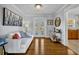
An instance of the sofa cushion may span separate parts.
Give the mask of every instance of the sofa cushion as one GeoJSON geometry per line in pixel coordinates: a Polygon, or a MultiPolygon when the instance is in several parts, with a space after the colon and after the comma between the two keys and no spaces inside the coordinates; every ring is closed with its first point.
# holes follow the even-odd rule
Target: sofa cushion
{"type": "Polygon", "coordinates": [[[22,31],[20,31],[21,38],[30,38],[32,36],[30,36],[24,32],[22,31]]]}
{"type": "Polygon", "coordinates": [[[10,33],[9,35],[8,33],[8,38],[11,39],[13,38],[14,33],[10,33]]]}

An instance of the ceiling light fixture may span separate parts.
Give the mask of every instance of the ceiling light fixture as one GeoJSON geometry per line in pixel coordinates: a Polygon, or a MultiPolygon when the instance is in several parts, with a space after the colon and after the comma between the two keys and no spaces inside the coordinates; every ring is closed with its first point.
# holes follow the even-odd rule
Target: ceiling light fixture
{"type": "Polygon", "coordinates": [[[41,9],[42,5],[43,4],[35,4],[35,8],[37,9],[41,9]]]}

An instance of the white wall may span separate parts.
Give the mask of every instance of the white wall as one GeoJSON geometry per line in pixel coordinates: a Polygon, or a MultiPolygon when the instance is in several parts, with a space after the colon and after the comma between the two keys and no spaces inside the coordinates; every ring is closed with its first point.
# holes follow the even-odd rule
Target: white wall
{"type": "Polygon", "coordinates": [[[61,35],[61,43],[65,45],[66,45],[67,41],[66,43],[66,33],[65,29],[66,25],[65,27],[66,22],[65,19],[66,21],[65,17],[66,17],[64,13],[64,12],[61,13],[56,15],[56,17],[60,17],[61,19],[61,25],[58,27],[56,28],[61,29],[62,34],[61,35]]]}
{"type": "Polygon", "coordinates": [[[68,16],[68,11],[74,8],[79,7],[79,5],[73,4],[75,5],[67,5],[60,9],[55,15],[55,17],[60,17],[62,21],[61,26],[58,28],[62,29],[62,34],[61,43],[65,45],[66,46],[68,46],[68,26],[67,22],[68,16]]]}
{"type": "MultiPolygon", "coordinates": [[[[5,26],[1,25],[3,24],[3,8],[5,7],[11,10],[16,13],[18,12],[16,11],[15,10],[17,9],[15,9],[11,6],[10,5],[6,6],[8,5],[4,6],[0,5],[0,35],[2,35],[12,32],[22,30],[22,27],[16,26],[5,26]]],[[[19,14],[20,13],[18,13],[18,14],[19,14]]]]}
{"type": "Polygon", "coordinates": [[[48,14],[44,15],[43,14],[39,15],[26,15],[28,14],[24,15],[21,10],[16,7],[17,6],[13,5],[7,4],[9,5],[2,4],[4,5],[0,5],[0,32],[1,34],[0,35],[6,34],[12,32],[22,30],[22,29],[25,30],[25,28],[20,27],[16,26],[4,26],[2,25],[3,19],[3,9],[4,7],[7,8],[17,14],[23,17],[23,24],[28,23],[30,24],[29,28],[27,28],[26,27],[26,31],[28,29],[29,31],[28,32],[33,35],[35,35],[34,32],[35,28],[34,30],[34,23],[36,19],[39,19],[40,22],[41,20],[45,22],[45,35],[43,36],[48,36],[49,34],[49,30],[54,28],[51,27],[53,26],[47,26],[47,20],[49,19],[53,20],[54,15],[46,15],[48,14]]]}
{"type": "Polygon", "coordinates": [[[45,30],[45,35],[43,36],[49,36],[48,33],[49,35],[49,30],[54,28],[51,28],[54,26],[49,27],[48,25],[47,27],[47,20],[53,20],[54,18],[53,19],[54,15],[53,16],[51,15],[31,15],[29,16],[25,16],[26,19],[22,22],[25,23],[30,22],[31,24],[30,29],[30,33],[35,36],[36,36],[35,33],[35,27],[34,22],[35,24],[36,20],[40,22],[41,21],[45,22],[45,28],[44,26],[45,30]]]}

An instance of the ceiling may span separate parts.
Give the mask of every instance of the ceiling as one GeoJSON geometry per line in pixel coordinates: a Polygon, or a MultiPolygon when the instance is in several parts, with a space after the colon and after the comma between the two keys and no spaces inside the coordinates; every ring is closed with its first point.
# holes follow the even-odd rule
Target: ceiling
{"type": "Polygon", "coordinates": [[[74,8],[69,11],[70,14],[79,15],[79,7],[75,8],[74,8]]]}
{"type": "Polygon", "coordinates": [[[38,11],[35,7],[34,8],[35,4],[15,4],[15,6],[19,8],[21,12],[22,11],[24,14],[29,15],[42,14],[53,14],[63,7],[65,5],[63,4],[43,4],[43,7],[39,10],[38,11]]]}

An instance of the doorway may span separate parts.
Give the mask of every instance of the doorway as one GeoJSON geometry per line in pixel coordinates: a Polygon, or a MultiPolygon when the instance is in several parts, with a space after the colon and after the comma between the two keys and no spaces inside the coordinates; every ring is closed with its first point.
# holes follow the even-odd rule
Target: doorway
{"type": "Polygon", "coordinates": [[[68,29],[67,28],[68,32],[68,47],[78,54],[79,54],[79,7],[75,8],[74,8],[70,10],[69,10],[67,15],[68,15],[67,21],[67,25],[68,29]]]}

